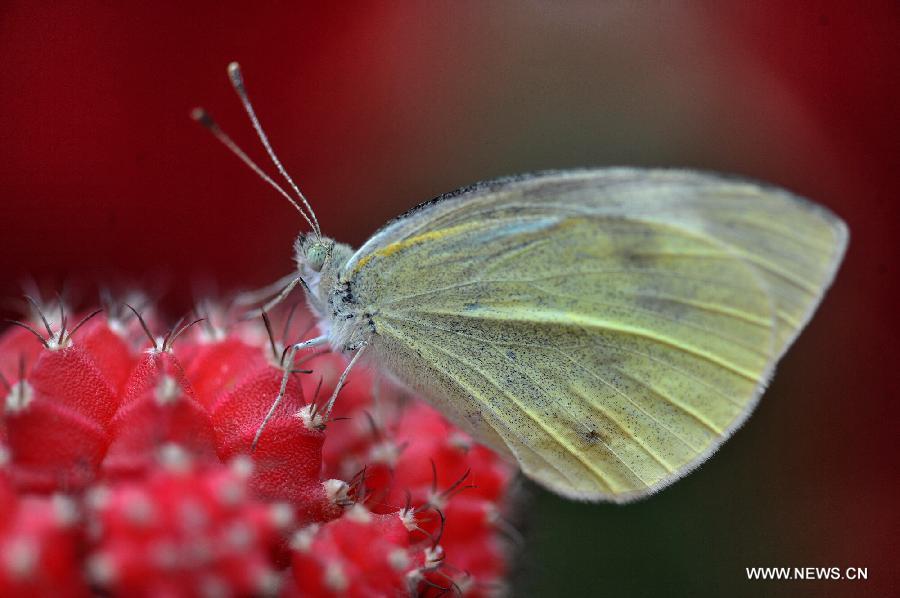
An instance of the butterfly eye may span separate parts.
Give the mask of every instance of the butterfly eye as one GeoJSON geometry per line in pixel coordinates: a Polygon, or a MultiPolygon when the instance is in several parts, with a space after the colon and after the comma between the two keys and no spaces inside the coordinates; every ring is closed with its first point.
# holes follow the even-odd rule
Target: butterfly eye
{"type": "Polygon", "coordinates": [[[321,271],[327,257],[328,251],[324,244],[316,242],[309,246],[306,251],[306,262],[313,270],[317,272],[321,271]]]}

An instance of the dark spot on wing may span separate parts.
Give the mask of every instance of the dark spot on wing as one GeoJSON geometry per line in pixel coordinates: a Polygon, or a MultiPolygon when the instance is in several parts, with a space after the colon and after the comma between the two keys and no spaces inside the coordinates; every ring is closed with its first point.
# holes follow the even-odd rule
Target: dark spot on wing
{"type": "Polygon", "coordinates": [[[649,226],[636,225],[627,225],[627,234],[622,237],[623,243],[616,255],[626,267],[638,269],[652,267],[657,259],[656,253],[660,247],[659,233],[649,226]]]}
{"type": "Polygon", "coordinates": [[[651,268],[654,262],[654,257],[648,254],[645,250],[627,248],[622,251],[617,256],[623,263],[626,267],[633,268],[651,268]]]}
{"type": "Polygon", "coordinates": [[[589,431],[583,434],[583,436],[587,442],[591,444],[595,444],[601,442],[608,444],[608,438],[603,434],[595,429],[590,429],[589,431]]]}

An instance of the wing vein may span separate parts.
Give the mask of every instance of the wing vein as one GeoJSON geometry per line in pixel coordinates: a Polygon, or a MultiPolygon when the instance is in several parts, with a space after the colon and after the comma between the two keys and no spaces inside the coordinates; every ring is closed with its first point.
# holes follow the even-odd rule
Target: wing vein
{"type": "MultiPolygon", "coordinates": [[[[573,487],[577,485],[567,472],[549,460],[544,453],[530,448],[524,438],[514,430],[508,427],[504,428],[510,432],[516,434],[519,438],[522,445],[529,449],[533,454],[537,456],[548,466],[558,472],[561,476],[569,481],[573,487]]],[[[434,350],[442,352],[449,358],[455,360],[460,363],[465,363],[455,355],[447,352],[424,338],[418,338],[417,341],[434,350]]],[[[476,389],[470,387],[457,377],[453,377],[453,382],[459,386],[463,391],[478,399],[478,393],[476,389]]],[[[411,337],[397,330],[394,326],[386,325],[397,339],[411,337]]],[[[610,492],[614,492],[613,488],[606,480],[601,478],[601,482],[608,488],[610,492]]],[[[484,400],[479,401],[489,409],[491,408],[484,400]]],[[[490,420],[486,419],[489,425],[497,429],[490,420]]]]}
{"type": "MultiPolygon", "coordinates": [[[[697,421],[704,427],[716,435],[720,435],[724,432],[691,408],[676,400],[671,394],[666,391],[661,390],[645,381],[638,378],[623,370],[619,366],[611,365],[610,367],[615,370],[620,375],[625,377],[642,386],[663,399],[673,406],[697,421]]],[[[695,449],[692,445],[687,445],[695,449]]]]}
{"type": "MultiPolygon", "coordinates": [[[[635,306],[591,299],[593,304],[602,306],[620,308],[628,311],[628,310],[650,314],[661,319],[683,325],[697,330],[704,333],[721,339],[727,342],[743,348],[767,360],[769,356],[761,352],[757,349],[735,338],[730,337],[695,323],[670,317],[653,310],[635,306]]],[[[551,290],[535,285],[535,288],[541,292],[557,297],[574,300],[578,300],[578,297],[565,293],[551,290]]]]}
{"type": "MultiPolygon", "coordinates": [[[[403,296],[387,298],[379,302],[379,306],[386,306],[443,292],[478,285],[486,285],[502,283],[530,283],[574,276],[584,276],[639,273],[654,276],[677,277],[681,279],[727,287],[743,291],[756,292],[755,288],[734,284],[724,281],[692,276],[679,272],[665,271],[642,268],[631,268],[633,269],[587,270],[576,270],[549,275],[530,278],[519,278],[476,280],[456,283],[403,296]]],[[[777,288],[771,290],[777,294],[777,288]]]]}
{"type": "MultiPolygon", "coordinates": [[[[474,370],[514,404],[549,436],[579,461],[608,488],[613,491],[614,487],[602,471],[598,469],[565,439],[548,426],[538,417],[528,409],[515,397],[490,377],[480,368],[455,353],[426,341],[426,344],[474,370]]],[[[606,449],[627,469],[640,481],[648,486],[650,485],[628,466],[624,461],[609,445],[604,442],[606,449]]],[[[526,375],[536,391],[541,392],[540,386],[534,384],[533,380],[526,375]]],[[[482,399],[481,403],[488,407],[488,403],[482,399]]],[[[424,341],[420,338],[420,342],[424,341]]]]}
{"type": "Polygon", "coordinates": [[[635,297],[640,298],[652,299],[674,303],[691,307],[708,312],[732,317],[753,325],[768,329],[771,329],[772,324],[771,319],[764,319],[761,317],[722,305],[694,301],[669,295],[639,292],[635,293],[635,297]]]}
{"type": "MultiPolygon", "coordinates": [[[[642,413],[676,439],[696,453],[698,449],[682,438],[667,426],[637,404],[628,394],[623,392],[601,376],[591,371],[583,366],[559,349],[554,348],[554,350],[583,371],[590,375],[609,388],[624,398],[636,409],[642,413]]],[[[660,459],[654,452],[610,415],[606,415],[621,429],[640,445],[641,447],[671,473],[673,472],[670,465],[660,459]]],[[[594,406],[593,400],[584,397],[581,393],[577,393],[594,406]]],[[[602,413],[606,414],[605,409],[602,413]]]]}
{"type": "MultiPolygon", "coordinates": [[[[591,343],[644,358],[666,367],[692,381],[702,385],[719,394],[724,399],[733,405],[740,407],[740,403],[720,388],[688,372],[669,362],[644,352],[617,345],[606,343],[596,339],[591,339],[591,343]]],[[[529,349],[544,347],[543,345],[506,341],[497,341],[475,334],[461,332],[438,326],[432,323],[409,318],[383,316],[378,321],[391,320],[396,320],[404,322],[416,322],[427,328],[431,328],[465,338],[469,338],[479,342],[496,346],[506,346],[523,347],[529,349]]]]}
{"type": "Polygon", "coordinates": [[[601,329],[646,339],[671,347],[724,368],[751,381],[757,381],[758,375],[726,360],[689,345],[682,344],[678,341],[637,327],[619,324],[607,320],[551,310],[529,310],[524,318],[516,313],[515,309],[509,308],[502,313],[498,312],[490,317],[471,312],[453,312],[437,309],[417,309],[414,313],[445,317],[449,316],[473,319],[491,320],[499,322],[526,322],[532,324],[540,324],[559,325],[564,322],[569,325],[592,329],[601,329]]]}

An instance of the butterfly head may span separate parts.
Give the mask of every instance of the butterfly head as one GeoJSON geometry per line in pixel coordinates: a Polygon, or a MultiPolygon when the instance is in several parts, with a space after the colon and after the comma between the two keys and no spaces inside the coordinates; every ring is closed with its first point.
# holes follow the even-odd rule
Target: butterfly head
{"type": "Polygon", "coordinates": [[[304,251],[304,261],[313,271],[320,272],[331,253],[334,243],[329,240],[326,242],[318,239],[307,245],[304,251]]]}
{"type": "Polygon", "coordinates": [[[337,280],[338,274],[352,254],[352,250],[349,246],[339,243],[328,237],[321,237],[314,233],[301,233],[294,242],[294,257],[299,274],[308,281],[326,280],[332,283],[337,280]]]}
{"type": "Polygon", "coordinates": [[[301,233],[297,238],[294,244],[294,255],[298,270],[301,274],[313,277],[322,272],[331,261],[335,245],[334,241],[326,237],[320,237],[314,234],[301,233]]]}
{"type": "Polygon", "coordinates": [[[326,237],[320,237],[314,233],[301,233],[297,238],[294,244],[294,256],[299,276],[304,280],[306,288],[311,295],[312,305],[318,311],[320,316],[324,316],[326,311],[318,308],[328,304],[328,299],[338,285],[342,269],[354,252],[351,247],[326,237]]]}

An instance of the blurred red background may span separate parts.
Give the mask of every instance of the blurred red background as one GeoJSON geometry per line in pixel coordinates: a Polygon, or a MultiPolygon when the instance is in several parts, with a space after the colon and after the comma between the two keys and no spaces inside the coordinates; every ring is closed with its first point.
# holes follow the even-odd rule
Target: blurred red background
{"type": "Polygon", "coordinates": [[[692,594],[897,594],[897,570],[898,260],[900,13],[897,4],[824,2],[558,3],[535,1],[497,3],[191,3],[128,4],[4,2],[0,7],[0,206],[0,295],[17,297],[23,277],[32,276],[52,289],[81,280],[100,282],[125,278],[159,286],[173,315],[188,309],[199,281],[227,288],[260,286],[290,271],[292,239],[303,224],[291,208],[187,118],[194,104],[205,105],[242,146],[262,161],[262,155],[223,71],[229,60],[240,60],[261,118],[286,165],[312,202],[327,234],[357,244],[391,216],[438,193],[481,179],[537,169],[620,164],[689,167],[728,171],[770,181],[824,203],[847,220],[852,238],[845,264],[816,318],[786,358],[754,418],[707,465],[660,495],[630,507],[572,504],[535,489],[519,520],[527,535],[515,588],[520,595],[685,593],[692,594]],[[747,582],[744,566],[868,566],[866,582],[747,582]]]}

